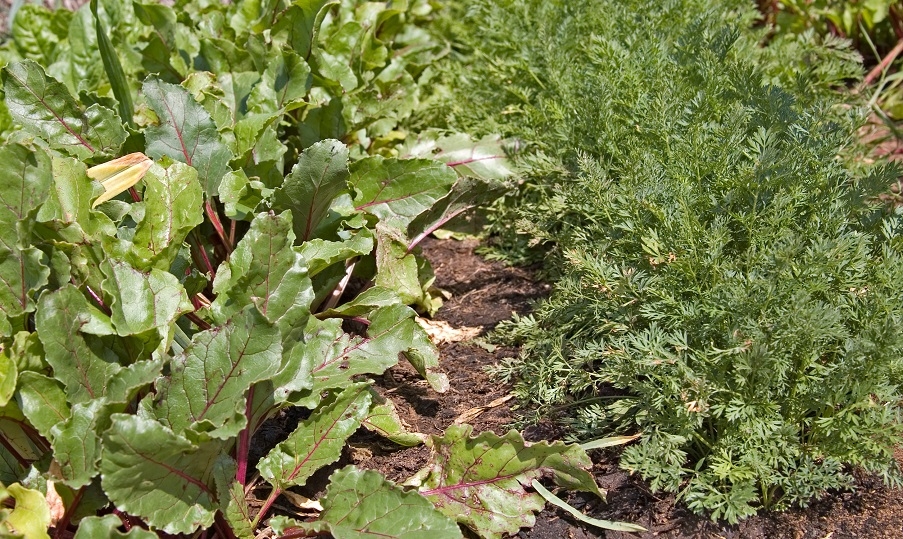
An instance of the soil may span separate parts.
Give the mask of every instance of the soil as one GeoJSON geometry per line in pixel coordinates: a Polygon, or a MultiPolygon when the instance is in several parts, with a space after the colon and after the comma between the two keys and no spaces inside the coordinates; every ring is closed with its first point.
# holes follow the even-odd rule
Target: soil
{"type": "MultiPolygon", "coordinates": [[[[577,494],[567,500],[592,517],[638,523],[650,531],[636,534],[606,531],[587,526],[554,507],[539,513],[535,527],[522,530],[516,537],[523,539],[650,538],[756,539],[763,538],[814,539],[903,538],[903,491],[886,489],[878,478],[860,475],[855,492],[835,492],[806,508],[752,517],[735,526],[714,522],[694,514],[675,501],[674,496],[650,491],[643,481],[617,468],[617,451],[593,451],[594,474],[598,483],[608,491],[608,503],[577,494]]],[[[381,393],[390,394],[405,422],[416,432],[439,434],[465,412],[497,402],[471,421],[476,432],[490,430],[502,435],[516,418],[514,399],[498,404],[511,390],[485,373],[485,367],[516,355],[516,349],[497,348],[492,352],[472,341],[440,344],[441,362],[450,379],[451,390],[441,395],[427,387],[406,363],[399,364],[377,380],[381,393]]],[[[453,294],[434,318],[457,328],[480,328],[481,335],[514,313],[527,314],[533,302],[547,294],[550,286],[537,280],[529,269],[514,268],[487,261],[475,254],[476,241],[426,240],[423,253],[431,261],[437,276],[437,286],[453,294]]],[[[370,435],[357,435],[345,460],[366,468],[376,469],[395,481],[406,479],[424,466],[429,454],[424,446],[404,450],[370,435]]],[[[523,436],[530,441],[551,440],[561,434],[553,425],[540,425],[526,429],[523,436]]],[[[896,455],[903,463],[903,450],[896,455]]]]}

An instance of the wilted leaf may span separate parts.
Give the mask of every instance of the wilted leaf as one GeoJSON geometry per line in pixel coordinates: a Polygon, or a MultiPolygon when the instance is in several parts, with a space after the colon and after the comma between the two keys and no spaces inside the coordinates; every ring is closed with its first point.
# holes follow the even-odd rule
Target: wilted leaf
{"type": "Polygon", "coordinates": [[[219,182],[228,170],[228,163],[232,158],[232,154],[220,138],[215,124],[203,107],[195,101],[185,88],[151,78],[144,82],[143,91],[148,103],[160,119],[160,125],[148,127],[145,131],[148,155],[156,159],[165,156],[197,168],[199,179],[207,196],[217,195],[219,182]]]}
{"type": "Polygon", "coordinates": [[[104,433],[103,456],[101,463],[101,477],[104,491],[119,510],[146,519],[148,523],[170,534],[191,533],[200,527],[208,527],[212,524],[218,505],[212,479],[214,466],[223,449],[221,443],[214,441],[199,446],[176,434],[156,421],[132,415],[117,414],[112,417],[111,427],[104,433]]]}
{"type": "Polygon", "coordinates": [[[576,445],[568,445],[562,442],[527,444],[515,430],[502,437],[488,431],[471,439],[472,427],[468,425],[452,425],[443,437],[433,436],[429,443],[433,448],[430,464],[408,482],[419,484],[421,494],[433,502],[440,511],[466,525],[481,537],[487,539],[500,538],[504,533],[515,534],[522,527],[531,527],[535,522],[535,515],[544,505],[544,498],[537,493],[526,490],[532,480],[547,476],[561,487],[581,490],[603,496],[591,475],[586,471],[592,464],[585,452],[576,445]]]}
{"type": "Polygon", "coordinates": [[[319,407],[308,419],[302,422],[292,434],[269,453],[257,466],[262,476],[278,489],[283,490],[291,486],[303,486],[309,477],[318,469],[337,460],[348,437],[359,428],[364,417],[368,414],[372,400],[368,384],[356,384],[350,386],[332,400],[319,407]]]}
{"type": "Polygon", "coordinates": [[[305,149],[281,188],[276,189],[273,199],[278,208],[291,209],[294,217],[294,228],[296,237],[303,241],[311,239],[317,226],[330,207],[332,200],[348,187],[347,182],[349,177],[348,164],[348,151],[339,140],[325,140],[305,149]]]}
{"type": "Polygon", "coordinates": [[[236,435],[246,426],[245,407],[245,395],[252,384],[272,376],[279,367],[282,351],[279,330],[270,324],[251,306],[224,325],[195,335],[190,347],[170,361],[170,375],[158,381],[154,407],[158,417],[179,435],[190,428],[216,438],[227,439],[236,435]]]}
{"type": "Polygon", "coordinates": [[[354,204],[358,210],[363,210],[380,218],[383,223],[405,230],[410,222],[447,194],[457,180],[457,176],[452,169],[441,163],[427,159],[411,159],[407,160],[389,159],[378,156],[371,156],[356,162],[352,167],[350,182],[355,191],[354,204]]]}
{"type": "Polygon", "coordinates": [[[391,400],[387,399],[383,403],[372,407],[370,414],[363,420],[362,424],[365,428],[386,438],[397,444],[407,447],[413,447],[422,444],[428,438],[425,434],[408,431],[401,419],[394,404],[391,400]]]}
{"type": "Polygon", "coordinates": [[[378,472],[358,469],[350,466],[332,473],[325,497],[321,500],[324,509],[315,528],[319,531],[324,528],[336,539],[392,538],[397,539],[457,539],[463,537],[457,524],[450,518],[437,511],[430,502],[415,492],[407,492],[387,480],[378,472]]]}
{"type": "Polygon", "coordinates": [[[28,131],[40,137],[56,149],[62,150],[81,159],[89,158],[97,152],[107,154],[115,154],[127,137],[116,112],[95,103],[84,111],[64,85],[46,74],[41,66],[30,60],[8,65],[3,71],[4,86],[7,106],[12,117],[28,131]]]}

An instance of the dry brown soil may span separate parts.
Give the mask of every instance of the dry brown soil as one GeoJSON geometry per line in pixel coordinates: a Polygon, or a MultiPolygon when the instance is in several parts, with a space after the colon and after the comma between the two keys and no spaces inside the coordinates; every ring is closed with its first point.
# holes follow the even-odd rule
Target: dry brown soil
{"type": "MultiPolygon", "coordinates": [[[[583,525],[561,511],[548,509],[539,514],[535,528],[522,530],[516,537],[533,539],[642,538],[711,538],[736,539],[777,538],[806,539],[903,538],[903,492],[885,489],[878,479],[862,475],[855,492],[835,492],[806,509],[755,517],[733,526],[697,517],[675,502],[674,496],[651,492],[642,481],[618,469],[616,452],[593,452],[594,473],[599,484],[608,490],[608,504],[575,494],[569,501],[590,515],[602,519],[631,521],[642,525],[651,531],[637,535],[604,531],[583,525]]],[[[438,286],[454,294],[435,317],[457,328],[482,326],[484,333],[513,313],[529,313],[531,303],[546,294],[549,286],[534,279],[531,271],[491,263],[474,254],[475,241],[427,241],[423,251],[435,268],[438,286]]],[[[487,375],[483,368],[517,353],[512,349],[498,349],[491,353],[479,345],[463,342],[440,344],[442,366],[450,377],[451,389],[443,395],[434,392],[404,363],[378,379],[381,392],[390,394],[412,430],[427,433],[440,433],[463,413],[508,395],[510,389],[487,375]]],[[[426,448],[401,449],[368,435],[357,435],[345,460],[380,471],[393,480],[404,480],[424,465],[429,454],[426,448]]],[[[489,430],[502,434],[515,416],[513,400],[487,410],[472,421],[476,431],[489,430]]],[[[554,439],[558,432],[548,424],[526,429],[525,436],[528,440],[554,439]]]]}

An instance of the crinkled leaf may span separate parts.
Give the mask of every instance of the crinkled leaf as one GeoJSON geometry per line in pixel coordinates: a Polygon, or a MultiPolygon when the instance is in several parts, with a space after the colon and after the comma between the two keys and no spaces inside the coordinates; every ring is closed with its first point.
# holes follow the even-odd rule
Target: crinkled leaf
{"type": "Polygon", "coordinates": [[[37,490],[28,489],[17,483],[7,487],[7,491],[16,501],[15,508],[6,516],[6,523],[19,533],[29,539],[50,539],[47,531],[51,523],[50,509],[43,493],[37,490]]]}
{"type": "Polygon", "coordinates": [[[247,309],[222,326],[196,334],[188,348],[170,361],[170,376],[158,380],[154,406],[157,416],[179,435],[190,428],[216,438],[226,439],[235,436],[246,424],[245,410],[246,392],[254,383],[272,376],[279,367],[282,351],[281,337],[278,329],[272,326],[253,307],[247,309]]]}
{"type": "Polygon", "coordinates": [[[110,514],[102,517],[93,516],[85,518],[80,521],[78,529],[73,539],[157,539],[158,535],[154,533],[136,526],[125,532],[118,531],[122,525],[122,521],[119,516],[110,514]]]}
{"type": "Polygon", "coordinates": [[[275,487],[283,490],[291,486],[302,486],[315,471],[339,459],[347,438],[359,428],[363,419],[368,414],[372,399],[368,383],[351,385],[329,402],[325,403],[296,429],[289,437],[270,452],[257,466],[262,476],[275,487]]]}
{"type": "MultiPolygon", "coordinates": [[[[112,402],[123,402],[128,400],[135,389],[148,383],[154,379],[162,366],[159,361],[139,361],[126,367],[121,366],[123,349],[118,348],[126,344],[121,337],[101,338],[114,333],[112,325],[108,317],[88,304],[84,296],[74,287],[67,285],[58,290],[41,296],[36,317],[36,327],[45,351],[47,361],[53,368],[55,378],[65,384],[68,401],[74,404],[105,396],[112,402]]],[[[127,341],[131,344],[138,344],[133,341],[127,341]]]]}
{"type": "Polygon", "coordinates": [[[403,160],[378,156],[372,156],[356,162],[352,167],[350,182],[355,191],[354,203],[357,209],[366,211],[378,217],[385,223],[405,229],[410,222],[446,195],[457,180],[457,175],[452,169],[441,163],[430,159],[415,159],[403,160]]]}
{"type": "Polygon", "coordinates": [[[111,412],[105,399],[98,399],[74,405],[69,418],[51,428],[50,437],[55,461],[59,464],[61,476],[67,486],[77,489],[89,484],[97,474],[101,453],[101,441],[99,433],[106,425],[111,412]]]}
{"type": "Polygon", "coordinates": [[[218,490],[221,501],[224,501],[225,509],[223,512],[225,518],[236,537],[240,539],[253,539],[255,535],[251,525],[253,517],[244,492],[244,486],[234,480],[234,474],[231,482],[221,486],[218,481],[218,490]]]}
{"type": "Polygon", "coordinates": [[[409,349],[403,352],[404,356],[417,371],[430,385],[436,392],[443,393],[449,390],[449,381],[447,375],[440,370],[439,357],[439,352],[426,331],[420,324],[415,323],[410,329],[410,342],[409,349]]]}
{"type": "MultiPolygon", "coordinates": [[[[327,11],[327,7],[338,3],[337,0],[297,0],[291,6],[280,14],[276,22],[272,27],[272,34],[275,40],[284,41],[302,58],[308,58],[314,46],[318,29],[327,11]]],[[[260,31],[269,26],[260,27],[260,31]]],[[[263,20],[264,24],[272,22],[263,20]]],[[[266,13],[265,18],[270,16],[266,13]]]]}
{"type": "Polygon", "coordinates": [[[124,262],[115,259],[103,261],[102,265],[106,278],[103,284],[103,290],[112,300],[110,306],[112,322],[118,335],[135,335],[151,331],[159,331],[166,344],[172,330],[170,326],[182,314],[194,310],[185,290],[173,274],[157,269],[141,271],[124,262]]]}
{"type": "Polygon", "coordinates": [[[116,112],[95,103],[83,110],[64,85],[46,74],[40,65],[29,60],[8,65],[3,71],[4,86],[7,106],[12,117],[28,131],[42,138],[54,148],[62,150],[81,159],[89,158],[96,153],[115,154],[127,137],[116,112]]]}
{"type": "Polygon", "coordinates": [[[314,385],[313,395],[325,389],[344,387],[357,375],[366,374],[378,375],[397,363],[399,354],[409,349],[414,327],[419,327],[414,320],[414,311],[404,305],[396,304],[375,310],[370,316],[371,323],[365,337],[347,335],[342,329],[340,320],[327,320],[320,322],[309,329],[304,346],[298,345],[292,352],[302,354],[306,361],[310,361],[314,385]]]}
{"type": "Polygon", "coordinates": [[[273,191],[268,189],[259,181],[249,179],[243,168],[226,174],[220,184],[219,191],[219,196],[224,205],[225,215],[231,219],[244,220],[258,211],[259,204],[273,191]]]}
{"type": "Polygon", "coordinates": [[[275,191],[273,201],[276,207],[282,209],[291,209],[294,217],[294,228],[296,237],[303,241],[311,239],[314,232],[336,196],[347,189],[347,182],[349,177],[348,166],[348,151],[339,140],[326,140],[317,143],[303,151],[298,162],[286,178],[283,186],[275,191]]]}
{"type": "Polygon", "coordinates": [[[397,444],[407,447],[413,447],[422,444],[426,440],[427,436],[423,434],[409,431],[405,428],[394,404],[389,398],[382,403],[372,407],[370,414],[363,420],[362,424],[365,428],[386,438],[397,444]]]}
{"type": "Polygon", "coordinates": [[[52,440],[51,429],[58,424],[66,422],[71,415],[70,408],[66,400],[66,394],[58,381],[34,372],[26,372],[21,374],[21,386],[19,390],[19,400],[22,412],[26,416],[33,427],[45,438],[52,440]]]}
{"type": "Polygon", "coordinates": [[[249,303],[253,303],[268,320],[276,324],[286,337],[305,325],[313,296],[313,291],[304,258],[293,248],[292,212],[284,212],[278,215],[271,213],[263,213],[256,216],[249,231],[241,240],[227,262],[223,263],[217,273],[213,288],[217,296],[211,308],[217,319],[224,320],[249,303]]]}
{"type": "Polygon", "coordinates": [[[332,241],[316,238],[305,242],[300,246],[299,251],[306,262],[309,269],[309,273],[311,277],[315,276],[325,269],[334,264],[345,261],[354,257],[367,255],[373,251],[374,243],[373,233],[368,228],[363,228],[351,234],[349,238],[342,241],[332,241]]]}
{"type": "Polygon", "coordinates": [[[376,256],[377,272],[374,282],[378,286],[395,291],[399,296],[403,303],[423,306],[427,308],[430,306],[430,297],[420,282],[417,258],[412,254],[408,253],[408,242],[406,237],[395,228],[378,223],[376,227],[376,237],[377,241],[376,256]]]}
{"type": "Polygon", "coordinates": [[[468,527],[484,539],[499,538],[505,533],[514,534],[522,527],[531,527],[535,522],[535,513],[542,509],[545,500],[538,493],[525,490],[535,478],[549,477],[559,486],[593,493],[602,498],[602,494],[591,475],[586,471],[592,464],[588,456],[579,446],[556,442],[526,443],[517,431],[511,431],[502,438],[488,431],[472,439],[472,427],[468,425],[452,425],[443,437],[433,436],[429,443],[433,450],[430,463],[409,482],[419,484],[421,494],[433,502],[440,511],[468,527]]]}
{"type": "Polygon", "coordinates": [[[132,415],[115,414],[109,429],[104,433],[103,454],[101,465],[102,489],[119,510],[143,518],[151,525],[171,534],[191,533],[200,527],[207,528],[212,524],[218,506],[212,476],[217,459],[223,450],[221,443],[215,441],[196,445],[154,420],[132,415]]]}
{"type": "Polygon", "coordinates": [[[131,260],[139,259],[148,261],[153,267],[166,271],[171,265],[189,232],[203,221],[203,194],[196,170],[181,163],[172,163],[166,169],[156,164],[149,169],[144,179],[145,187],[144,193],[145,217],[137,226],[132,242],[135,252],[131,260]]]}
{"type": "Polygon", "coordinates": [[[456,522],[435,509],[431,503],[415,492],[407,492],[389,481],[376,471],[362,470],[350,466],[332,473],[325,497],[321,500],[324,510],[315,526],[317,532],[325,527],[335,539],[393,538],[398,539],[455,539],[463,537],[456,522]]]}
{"type": "Polygon", "coordinates": [[[198,176],[205,193],[209,196],[217,195],[219,182],[228,170],[228,163],[232,158],[232,154],[220,138],[215,124],[203,107],[195,101],[185,88],[152,78],[144,82],[143,92],[148,103],[160,119],[160,125],[148,127],[145,131],[147,149],[145,153],[154,159],[166,156],[194,167],[198,172],[198,176]]]}
{"type": "Polygon", "coordinates": [[[53,183],[52,164],[48,154],[41,148],[29,147],[19,144],[9,144],[0,146],[0,216],[0,247],[12,251],[19,247],[26,247],[30,244],[29,222],[33,219],[37,209],[47,200],[53,183]]]}
{"type": "Polygon", "coordinates": [[[274,53],[270,58],[260,84],[255,86],[248,99],[248,107],[251,111],[260,113],[277,111],[283,109],[291,110],[303,102],[309,91],[312,83],[311,71],[306,61],[290,48],[274,53]]]}
{"type": "Polygon", "coordinates": [[[0,335],[9,335],[13,328],[7,320],[35,310],[35,306],[33,298],[34,292],[47,284],[50,272],[46,255],[41,251],[35,248],[8,250],[0,247],[0,311],[4,316],[0,317],[0,335]]]}

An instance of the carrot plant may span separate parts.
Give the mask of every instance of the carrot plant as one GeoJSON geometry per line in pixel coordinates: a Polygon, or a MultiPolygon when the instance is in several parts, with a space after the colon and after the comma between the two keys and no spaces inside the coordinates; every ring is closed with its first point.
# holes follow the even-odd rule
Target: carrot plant
{"type": "Polygon", "coordinates": [[[554,413],[580,439],[607,432],[642,436],[621,455],[621,466],[646,478],[654,489],[674,492],[694,510],[733,522],[765,509],[804,505],[832,489],[852,486],[852,469],[866,469],[894,486],[902,477],[892,452],[900,437],[903,341],[897,328],[902,316],[897,285],[901,279],[900,209],[884,207],[877,199],[900,176],[896,167],[851,165],[842,158],[856,148],[854,133],[866,114],[838,98],[837,87],[862,76],[858,57],[842,39],[810,35],[769,37],[746,2],[644,1],[560,2],[514,0],[492,4],[465,1],[446,23],[457,45],[429,120],[465,130],[484,128],[525,139],[532,172],[493,219],[514,259],[538,247],[556,284],[553,294],[530,315],[503,325],[497,338],[523,346],[520,356],[495,369],[541,417],[554,413]]]}

